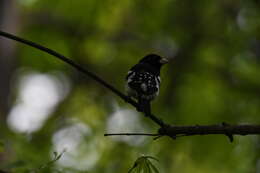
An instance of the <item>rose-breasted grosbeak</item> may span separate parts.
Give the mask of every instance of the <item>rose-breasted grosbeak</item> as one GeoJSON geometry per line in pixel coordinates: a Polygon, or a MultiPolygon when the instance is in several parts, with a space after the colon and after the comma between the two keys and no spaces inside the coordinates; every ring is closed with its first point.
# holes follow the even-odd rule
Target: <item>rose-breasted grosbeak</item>
{"type": "Polygon", "coordinates": [[[139,104],[138,110],[145,113],[147,115],[151,114],[150,101],[152,100],[159,94],[160,80],[160,70],[162,65],[168,62],[168,60],[159,56],[155,54],[149,54],[140,60],[139,63],[132,67],[129,71],[127,76],[126,77],[127,82],[126,83],[126,91],[129,97],[133,97],[138,100],[138,104],[139,104]]]}

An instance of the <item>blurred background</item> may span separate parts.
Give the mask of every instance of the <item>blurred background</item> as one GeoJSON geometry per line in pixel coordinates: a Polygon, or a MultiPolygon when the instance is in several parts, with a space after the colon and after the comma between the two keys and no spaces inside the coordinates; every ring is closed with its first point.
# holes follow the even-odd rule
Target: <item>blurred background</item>
{"type": "MultiPolygon", "coordinates": [[[[129,68],[147,53],[156,53],[164,57],[174,57],[171,63],[165,66],[162,71],[162,82],[160,95],[152,104],[154,114],[171,124],[182,125],[228,123],[260,123],[260,2],[256,0],[220,0],[216,1],[206,0],[121,0],[76,0],[0,0],[0,30],[15,34],[53,49],[72,59],[91,71],[97,74],[120,90],[124,90],[124,79],[129,68]]],[[[150,155],[156,157],[159,161],[156,165],[161,172],[196,173],[260,173],[260,141],[258,136],[235,137],[235,141],[231,144],[225,135],[183,137],[174,141],[166,137],[155,140],[149,137],[104,137],[103,133],[122,132],[140,132],[155,133],[158,127],[149,120],[136,112],[134,108],[125,103],[108,90],[64,63],[38,50],[1,37],[0,42],[0,160],[0,169],[15,172],[30,172],[35,171],[54,158],[54,152],[60,153],[64,152],[60,159],[51,166],[47,166],[37,172],[59,172],[78,173],[82,172],[103,173],[127,172],[140,155],[150,155]]]]}

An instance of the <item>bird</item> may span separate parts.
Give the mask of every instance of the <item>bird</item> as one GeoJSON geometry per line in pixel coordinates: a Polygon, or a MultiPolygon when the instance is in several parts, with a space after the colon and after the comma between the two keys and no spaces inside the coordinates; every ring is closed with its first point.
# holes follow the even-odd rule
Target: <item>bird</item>
{"type": "Polygon", "coordinates": [[[147,116],[151,115],[151,109],[150,102],[159,94],[160,82],[161,84],[160,73],[161,68],[164,64],[168,63],[168,59],[167,59],[155,54],[149,54],[145,56],[142,59],[128,71],[126,78],[126,92],[128,97],[133,98],[137,100],[138,104],[137,110],[144,113],[147,116]]]}

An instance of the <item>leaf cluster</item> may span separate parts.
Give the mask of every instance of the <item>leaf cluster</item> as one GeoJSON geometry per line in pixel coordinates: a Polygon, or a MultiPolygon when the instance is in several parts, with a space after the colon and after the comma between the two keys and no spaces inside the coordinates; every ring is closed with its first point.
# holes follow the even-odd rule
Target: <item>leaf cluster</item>
{"type": "Polygon", "coordinates": [[[153,160],[157,161],[159,160],[154,157],[150,156],[142,156],[138,158],[135,162],[133,166],[128,172],[129,173],[159,173],[159,171],[156,167],[152,162],[151,160],[153,160]]]}

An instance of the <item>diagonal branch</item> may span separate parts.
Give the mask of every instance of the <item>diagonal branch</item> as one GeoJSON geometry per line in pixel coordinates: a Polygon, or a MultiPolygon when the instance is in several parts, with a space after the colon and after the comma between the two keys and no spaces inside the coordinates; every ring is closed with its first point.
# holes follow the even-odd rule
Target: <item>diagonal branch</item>
{"type": "MultiPolygon", "coordinates": [[[[138,107],[138,103],[121,92],[101,78],[95,74],[87,70],[81,66],[70,59],[59,53],[53,50],[43,46],[37,43],[24,39],[8,33],[1,31],[0,32],[0,36],[2,36],[15,41],[22,43],[40,50],[49,54],[70,65],[79,71],[83,73],[96,81],[102,85],[110,90],[117,95],[126,102],[127,102],[133,106],[137,109],[138,107]]],[[[157,124],[161,127],[164,127],[165,123],[161,120],[159,119],[155,116],[151,114],[151,115],[146,116],[148,117],[157,124]]]]}
{"type": "MultiPolygon", "coordinates": [[[[157,134],[134,133],[133,135],[137,135],[160,136],[168,136],[172,138],[183,136],[200,135],[221,134],[225,135],[229,138],[232,143],[233,140],[233,135],[260,135],[260,125],[231,125],[224,123],[217,125],[207,125],[203,126],[199,125],[189,126],[177,126],[169,125],[165,123],[154,115],[151,114],[146,116],[161,127],[160,128],[157,134]]],[[[68,64],[96,81],[102,85],[107,88],[122,99],[136,108],[138,108],[138,103],[124,94],[108,83],[99,77],[95,74],[87,70],[78,64],[74,62],[68,58],[62,55],[55,51],[38,44],[13,35],[2,31],[0,31],[0,36],[1,36],[17,41],[35,48],[54,56],[55,57],[68,64]]],[[[106,134],[106,136],[113,135],[131,135],[130,133],[125,133],[121,134],[106,134]]]]}
{"type": "Polygon", "coordinates": [[[109,89],[124,100],[128,102],[134,106],[137,106],[137,103],[130,99],[122,93],[116,89],[116,88],[109,84],[105,81],[93,73],[85,69],[81,66],[70,59],[51,49],[45,47],[41,45],[36,43],[13,35],[2,31],[0,31],[0,35],[7,38],[17,41],[35,48],[54,56],[55,57],[66,63],[70,65],[79,71],[85,74],[90,77],[104,86],[109,89]]]}

